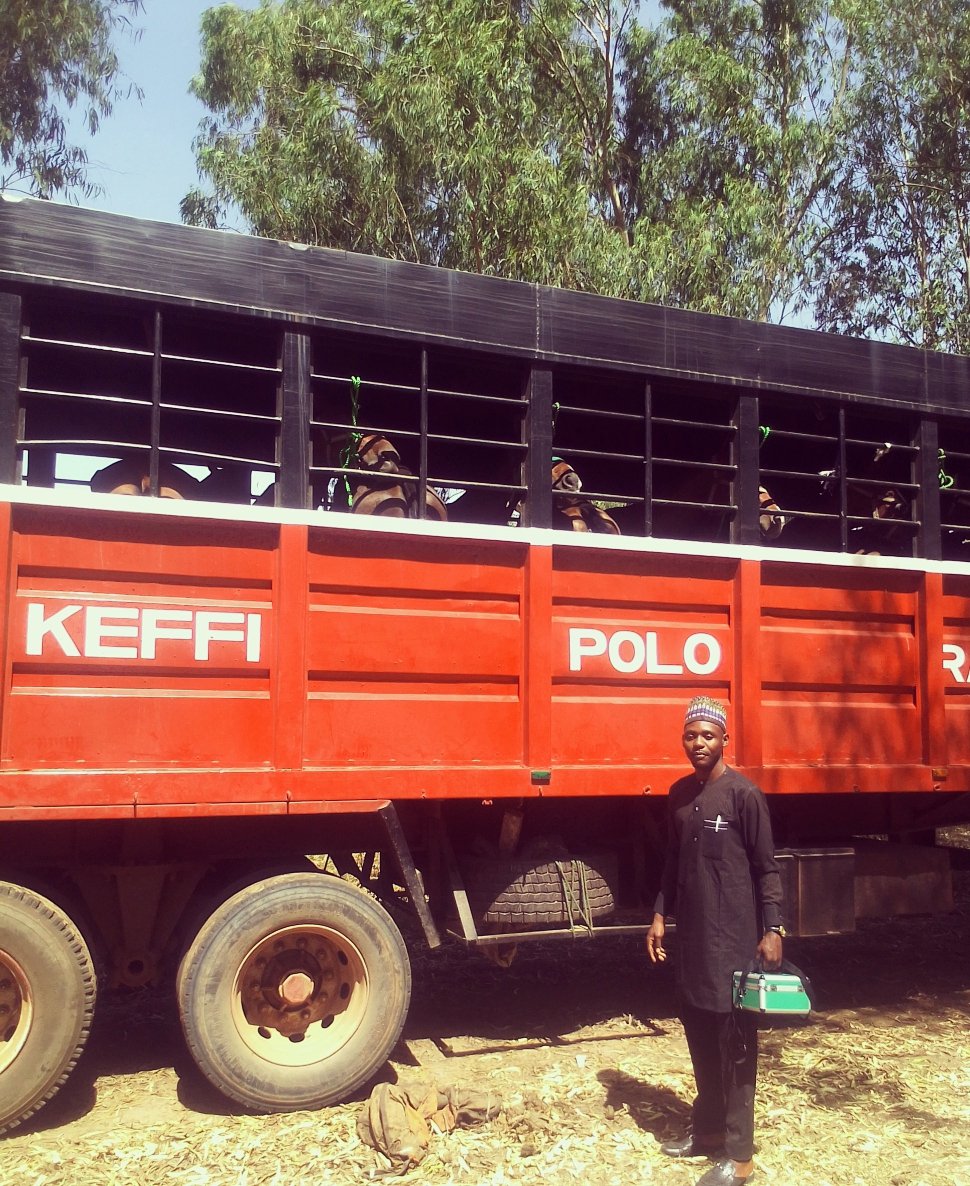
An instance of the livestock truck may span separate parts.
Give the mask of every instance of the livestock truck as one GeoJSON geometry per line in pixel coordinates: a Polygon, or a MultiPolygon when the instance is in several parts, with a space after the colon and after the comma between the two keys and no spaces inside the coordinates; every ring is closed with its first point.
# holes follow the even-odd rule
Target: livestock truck
{"type": "Polygon", "coordinates": [[[686,700],[703,692],[728,703],[732,760],[768,793],[786,883],[789,930],[803,936],[853,930],[859,917],[947,909],[951,900],[947,851],[932,844],[937,828],[970,819],[970,376],[965,358],[221,232],[154,223],[41,201],[1,200],[0,223],[0,1129],[33,1114],[70,1074],[88,1034],[99,992],[171,983],[188,1048],[207,1079],[240,1106],[267,1111],[323,1106],[357,1092],[385,1062],[401,1033],[410,998],[409,944],[458,944],[507,957],[515,943],[596,940],[647,929],[662,862],[666,789],[684,768],[679,739],[686,700]]]}

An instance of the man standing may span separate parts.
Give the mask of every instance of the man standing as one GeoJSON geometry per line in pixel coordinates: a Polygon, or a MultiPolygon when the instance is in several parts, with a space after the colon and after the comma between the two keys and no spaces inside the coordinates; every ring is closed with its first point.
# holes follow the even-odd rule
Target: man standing
{"type": "Polygon", "coordinates": [[[645,942],[652,962],[666,959],[663,944],[666,914],[677,917],[677,979],[681,995],[681,1013],[696,1085],[691,1130],[682,1138],[662,1145],[662,1152],[676,1158],[706,1156],[721,1159],[699,1179],[697,1186],[741,1186],[753,1173],[754,1103],[757,1063],[756,1017],[733,1009],[732,973],[744,969],[759,955],[769,971],[782,962],[781,881],[775,857],[767,802],[762,791],[725,763],[723,755],[728,735],[725,705],[706,697],[696,697],[687,708],[682,742],[694,773],[675,782],[669,792],[667,852],[661,887],[645,942]]]}

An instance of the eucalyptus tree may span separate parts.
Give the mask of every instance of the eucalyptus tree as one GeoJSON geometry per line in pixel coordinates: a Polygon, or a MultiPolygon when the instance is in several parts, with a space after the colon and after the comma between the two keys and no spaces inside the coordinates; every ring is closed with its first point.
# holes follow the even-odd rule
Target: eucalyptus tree
{"type": "Polygon", "coordinates": [[[88,196],[97,190],[87,179],[88,156],[84,148],[72,142],[65,116],[68,109],[80,106],[87,127],[92,134],[120,96],[138,90],[125,81],[113,43],[118,31],[132,31],[133,18],[144,7],[140,0],[5,0],[0,5],[0,189],[15,188],[44,196],[74,190],[88,196]]]}
{"type": "Polygon", "coordinates": [[[966,353],[970,348],[970,9],[964,0],[899,0],[891,7],[874,0],[858,0],[853,13],[857,39],[851,118],[855,133],[830,194],[828,206],[829,232],[819,259],[817,317],[824,328],[966,353]]]}
{"type": "Polygon", "coordinates": [[[236,205],[255,232],[519,278],[615,292],[624,291],[628,243],[617,223],[618,197],[611,189],[614,106],[601,88],[607,72],[613,78],[630,9],[575,4],[572,0],[528,0],[519,7],[504,0],[335,0],[327,5],[308,0],[267,3],[250,12],[224,7],[209,11],[203,19],[203,65],[193,88],[211,112],[196,143],[200,171],[211,183],[211,192],[188,194],[182,212],[189,221],[215,223],[226,206],[236,205]]]}
{"type": "Polygon", "coordinates": [[[807,300],[809,266],[819,239],[818,205],[843,150],[849,39],[824,0],[670,0],[658,10],[619,0],[266,0],[252,12],[217,7],[204,17],[202,69],[193,87],[210,112],[197,141],[198,168],[211,187],[186,196],[184,218],[214,225],[232,205],[257,233],[758,318],[777,317],[807,300]]]}
{"type": "Polygon", "coordinates": [[[809,305],[812,263],[825,233],[824,202],[851,129],[848,110],[852,39],[837,4],[820,0],[670,0],[661,42],[648,64],[654,89],[641,87],[637,103],[649,102],[652,113],[633,124],[640,138],[633,145],[639,172],[635,182],[636,250],[639,296],[756,319],[780,319],[809,305]]]}

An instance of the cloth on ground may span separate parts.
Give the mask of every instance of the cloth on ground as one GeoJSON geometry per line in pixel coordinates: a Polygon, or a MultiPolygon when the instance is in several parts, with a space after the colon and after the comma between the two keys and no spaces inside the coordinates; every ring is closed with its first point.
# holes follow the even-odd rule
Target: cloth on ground
{"type": "Polygon", "coordinates": [[[376,1085],[358,1118],[357,1128],[360,1139],[384,1155],[390,1163],[390,1172],[402,1174],[420,1163],[427,1154],[433,1130],[444,1134],[459,1128],[475,1128],[495,1119],[502,1110],[501,1100],[495,1093],[454,1085],[438,1085],[426,1082],[383,1084],[376,1085]]]}

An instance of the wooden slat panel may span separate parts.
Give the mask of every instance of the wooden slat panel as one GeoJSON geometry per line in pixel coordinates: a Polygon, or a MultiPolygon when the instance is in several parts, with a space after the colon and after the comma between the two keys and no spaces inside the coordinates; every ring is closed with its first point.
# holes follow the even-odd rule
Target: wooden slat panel
{"type": "Polygon", "coordinates": [[[964,394],[970,385],[970,359],[864,340],[649,305],[318,248],[298,250],[276,241],[144,221],[62,205],[26,200],[0,203],[0,280],[11,284],[35,277],[42,283],[96,287],[102,292],[155,294],[172,302],[189,301],[265,314],[282,314],[297,325],[328,324],[477,346],[549,361],[574,361],[743,387],[815,395],[843,393],[906,407],[937,407],[965,413],[964,394]]]}

